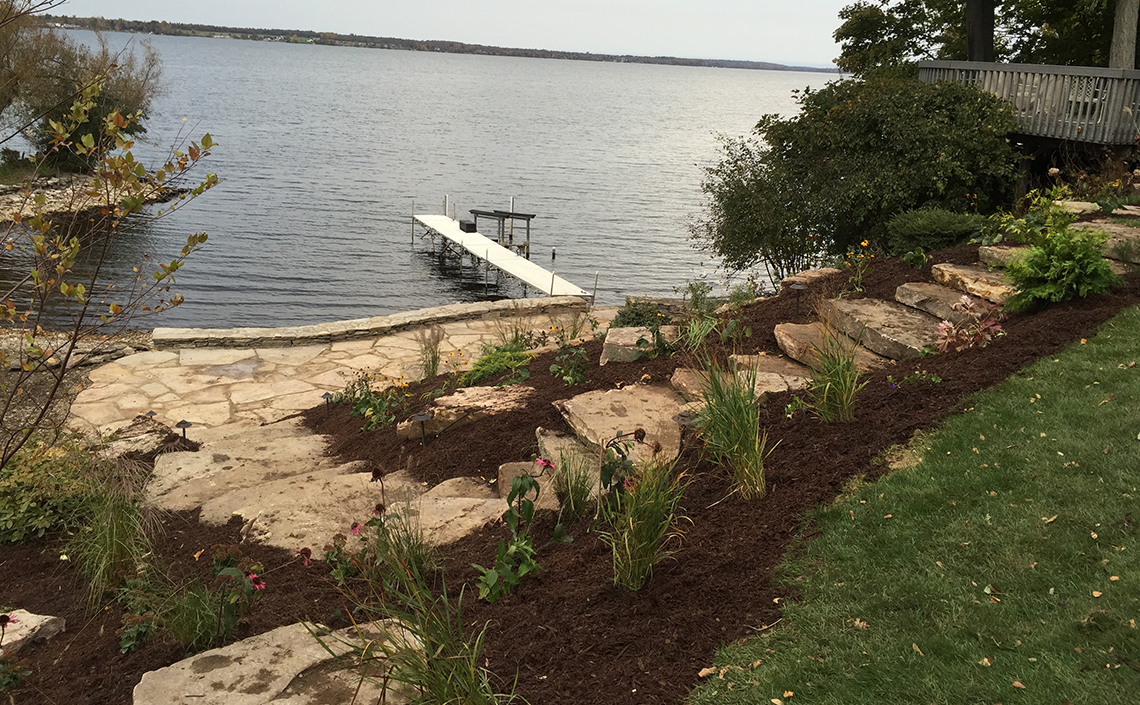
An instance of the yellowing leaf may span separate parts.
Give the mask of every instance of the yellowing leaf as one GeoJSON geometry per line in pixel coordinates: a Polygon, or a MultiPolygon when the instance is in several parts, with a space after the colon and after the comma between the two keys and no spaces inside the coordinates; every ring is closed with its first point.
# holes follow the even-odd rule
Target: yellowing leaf
{"type": "Polygon", "coordinates": [[[1054,522],[1058,517],[1060,515],[1053,515],[1053,516],[1049,518],[1045,518],[1043,517],[1042,519],[1045,524],[1050,524],[1054,522]]]}
{"type": "Polygon", "coordinates": [[[993,665],[994,661],[993,657],[986,657],[981,660],[977,663],[986,667],[989,667],[993,665]]]}
{"type": "Polygon", "coordinates": [[[918,655],[923,657],[925,656],[923,652],[921,650],[916,643],[912,643],[912,648],[918,655]]]}
{"type": "Polygon", "coordinates": [[[786,691],[782,694],[784,698],[790,698],[794,696],[794,692],[792,691],[786,691]]]}
{"type": "Polygon", "coordinates": [[[205,549],[201,549],[194,554],[194,557],[195,561],[198,561],[201,555],[204,553],[205,549]]]}
{"type": "Polygon", "coordinates": [[[1116,582],[1120,580],[1119,576],[1113,575],[1114,576],[1110,576],[1109,580],[1112,582],[1116,582]]]}
{"type": "Polygon", "coordinates": [[[1094,598],[1099,598],[1104,594],[1100,591],[1095,591],[1095,590],[1091,593],[1094,598]]]}
{"type": "Polygon", "coordinates": [[[716,668],[708,667],[707,668],[701,669],[697,675],[701,678],[705,678],[717,672],[716,668]]]}
{"type": "Polygon", "coordinates": [[[1015,680],[1010,684],[1014,687],[1020,689],[1026,689],[1026,686],[1021,683],[1020,681],[1015,680]]]}

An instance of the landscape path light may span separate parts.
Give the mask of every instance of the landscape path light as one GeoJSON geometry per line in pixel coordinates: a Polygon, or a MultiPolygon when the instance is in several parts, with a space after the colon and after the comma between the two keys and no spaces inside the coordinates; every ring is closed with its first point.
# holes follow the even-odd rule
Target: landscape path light
{"type": "Polygon", "coordinates": [[[184,439],[187,437],[187,433],[186,429],[194,425],[192,423],[186,420],[182,420],[175,424],[175,428],[182,429],[182,436],[184,439]]]}
{"type": "Polygon", "coordinates": [[[429,410],[424,410],[413,416],[411,420],[414,422],[418,422],[421,430],[421,446],[426,446],[426,439],[425,422],[432,419],[435,415],[429,410]]]}
{"type": "Polygon", "coordinates": [[[795,313],[797,320],[800,313],[800,302],[801,292],[807,289],[807,284],[797,281],[790,284],[788,288],[796,292],[796,302],[795,313]]]}
{"type": "Polygon", "coordinates": [[[331,392],[326,391],[322,394],[322,398],[325,402],[326,413],[326,417],[330,415],[331,407],[331,401],[334,396],[331,392]]]}

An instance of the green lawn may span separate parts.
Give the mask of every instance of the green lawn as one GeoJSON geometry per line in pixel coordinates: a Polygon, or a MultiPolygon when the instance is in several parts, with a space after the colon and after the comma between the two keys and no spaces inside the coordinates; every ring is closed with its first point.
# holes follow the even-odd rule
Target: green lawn
{"type": "Polygon", "coordinates": [[[714,661],[717,672],[704,678],[690,698],[693,703],[935,703],[1118,704],[1140,702],[1140,373],[1140,311],[1133,308],[1106,325],[1096,337],[1037,364],[969,402],[970,409],[922,440],[922,462],[856,489],[811,517],[818,534],[784,565],[786,580],[801,592],[800,602],[785,605],[782,622],[744,643],[724,647],[714,661]]]}

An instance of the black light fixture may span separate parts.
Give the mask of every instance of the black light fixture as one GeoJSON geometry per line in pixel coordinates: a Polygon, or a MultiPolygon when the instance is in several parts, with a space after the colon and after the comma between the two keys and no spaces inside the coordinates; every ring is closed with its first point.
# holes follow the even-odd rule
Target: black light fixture
{"type": "Polygon", "coordinates": [[[185,439],[187,436],[185,430],[194,425],[192,423],[186,420],[181,420],[175,424],[175,428],[182,429],[182,437],[185,439]]]}
{"type": "Polygon", "coordinates": [[[796,305],[795,314],[798,320],[800,312],[800,302],[801,292],[808,288],[806,284],[800,281],[796,281],[791,283],[788,288],[796,292],[796,305]]]}
{"type": "Polygon", "coordinates": [[[153,410],[149,410],[143,414],[146,417],[152,419],[158,415],[153,410]]]}
{"type": "Polygon", "coordinates": [[[433,412],[429,410],[425,410],[418,413],[410,419],[414,422],[418,422],[421,430],[421,445],[426,446],[426,437],[425,422],[432,419],[434,416],[433,412]]]}
{"type": "Polygon", "coordinates": [[[331,406],[331,401],[334,396],[331,392],[326,391],[326,392],[322,394],[322,399],[324,399],[326,406],[326,417],[330,414],[331,406]]]}

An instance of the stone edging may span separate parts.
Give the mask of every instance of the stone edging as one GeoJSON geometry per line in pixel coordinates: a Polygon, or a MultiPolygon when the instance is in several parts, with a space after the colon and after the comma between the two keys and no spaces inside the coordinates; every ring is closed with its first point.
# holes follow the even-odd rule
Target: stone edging
{"type": "Polygon", "coordinates": [[[381,336],[414,327],[478,318],[495,318],[508,316],[583,311],[587,306],[587,299],[571,296],[532,299],[510,299],[488,302],[460,303],[399,313],[393,315],[292,327],[212,329],[190,328],[154,328],[153,341],[155,349],[201,348],[206,347],[229,348],[267,348],[319,344],[381,336]]]}

